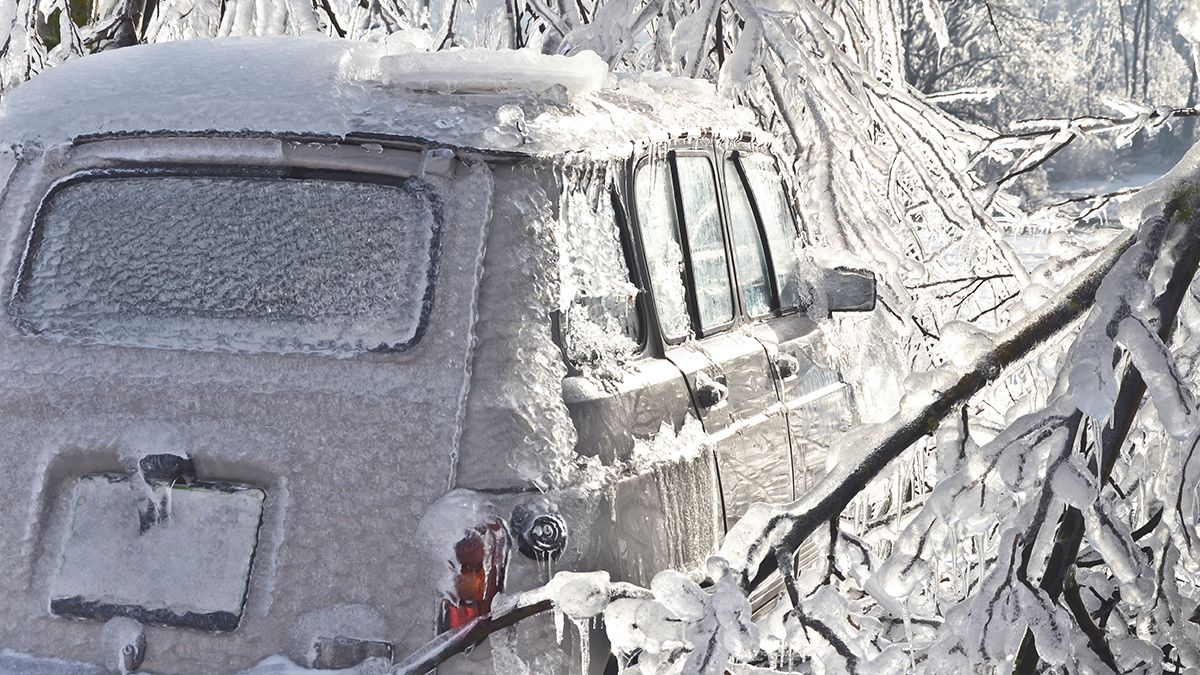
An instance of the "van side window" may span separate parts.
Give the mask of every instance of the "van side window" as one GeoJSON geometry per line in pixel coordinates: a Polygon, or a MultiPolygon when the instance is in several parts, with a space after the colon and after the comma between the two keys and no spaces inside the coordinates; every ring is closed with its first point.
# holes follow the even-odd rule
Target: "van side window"
{"type": "Polygon", "coordinates": [[[567,360],[576,365],[594,363],[609,355],[622,359],[636,353],[642,338],[636,290],[631,282],[626,249],[628,243],[620,226],[614,195],[607,189],[590,189],[589,175],[575,176],[569,174],[567,181],[574,180],[573,187],[564,189],[560,196],[559,215],[567,227],[562,229],[559,265],[562,297],[560,303],[560,338],[567,360]]]}
{"type": "Polygon", "coordinates": [[[734,159],[730,157],[725,160],[725,175],[729,205],[730,224],[739,286],[746,313],[753,317],[769,313],[775,308],[767,261],[757,222],[739,170],[734,159]]]}
{"type": "Polygon", "coordinates": [[[684,269],[679,222],[676,210],[673,185],[669,164],[662,162],[651,162],[639,167],[635,179],[635,195],[637,212],[650,283],[663,334],[670,339],[683,337],[688,334],[690,327],[683,273],[684,269]]]}
{"type": "Polygon", "coordinates": [[[774,162],[771,158],[760,155],[742,155],[738,160],[744,170],[762,221],[774,269],[781,307],[787,309],[798,307],[801,303],[800,264],[797,253],[798,233],[789,207],[788,200],[774,162]]]}
{"type": "Polygon", "coordinates": [[[733,302],[727,257],[723,237],[715,177],[710,161],[705,156],[678,156],[676,160],[683,212],[684,228],[686,232],[692,275],[701,331],[727,323],[733,319],[733,302]]]}

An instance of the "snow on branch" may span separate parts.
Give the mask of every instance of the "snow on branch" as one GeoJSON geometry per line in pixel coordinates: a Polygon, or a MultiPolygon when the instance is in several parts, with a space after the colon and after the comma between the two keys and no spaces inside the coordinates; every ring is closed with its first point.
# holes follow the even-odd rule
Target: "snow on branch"
{"type": "Polygon", "coordinates": [[[774,549],[796,550],[821,524],[838,517],[853,498],[893,460],[940,424],[942,419],[980,390],[1002,370],[1068,325],[1090,305],[1101,281],[1132,241],[1132,237],[1124,237],[1114,244],[1050,307],[1025,319],[998,340],[994,347],[981,355],[962,373],[943,372],[939,378],[940,385],[923,405],[904,411],[873,429],[855,433],[836,448],[837,466],[801,499],[784,507],[756,504],[730,531],[718,555],[728,561],[744,587],[756,578],[763,563],[771,560],[774,549]]]}

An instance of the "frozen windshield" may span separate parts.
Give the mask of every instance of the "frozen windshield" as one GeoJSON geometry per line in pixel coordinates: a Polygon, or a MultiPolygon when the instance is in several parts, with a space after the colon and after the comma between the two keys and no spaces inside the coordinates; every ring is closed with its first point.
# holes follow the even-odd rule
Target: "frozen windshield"
{"type": "Polygon", "coordinates": [[[245,176],[128,175],[76,179],[51,192],[39,211],[9,311],[23,333],[109,344],[225,351],[316,352],[343,355],[379,348],[406,349],[420,336],[430,300],[439,220],[436,199],[424,182],[412,178],[385,184],[338,180],[245,176]]]}

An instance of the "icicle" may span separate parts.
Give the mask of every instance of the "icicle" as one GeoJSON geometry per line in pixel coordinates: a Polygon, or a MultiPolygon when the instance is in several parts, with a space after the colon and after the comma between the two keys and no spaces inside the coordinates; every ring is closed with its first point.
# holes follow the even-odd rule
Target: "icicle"
{"type": "Polygon", "coordinates": [[[916,651],[914,636],[912,629],[911,614],[909,607],[909,598],[905,598],[901,604],[902,612],[902,617],[906,640],[908,644],[907,652],[909,659],[909,672],[917,672],[914,658],[916,651]]]}
{"type": "Polygon", "coordinates": [[[804,490],[807,492],[810,486],[809,473],[808,443],[800,442],[801,456],[801,461],[803,485],[804,490]]]}
{"type": "Polygon", "coordinates": [[[897,466],[893,475],[893,493],[892,498],[894,509],[893,527],[897,534],[901,532],[901,520],[903,509],[902,499],[903,495],[902,485],[903,479],[901,474],[902,468],[897,466]]]}
{"type": "Polygon", "coordinates": [[[984,540],[984,535],[975,536],[975,543],[977,559],[976,563],[978,572],[977,584],[981,587],[983,582],[986,570],[986,564],[984,540]]]}
{"type": "Polygon", "coordinates": [[[553,611],[555,627],[556,643],[561,646],[563,641],[565,614],[561,610],[556,607],[553,611]]]}
{"type": "Polygon", "coordinates": [[[587,675],[589,667],[590,655],[590,633],[589,626],[582,620],[572,620],[579,634],[579,644],[581,663],[581,675],[587,675]]]}
{"type": "Polygon", "coordinates": [[[964,555],[966,544],[963,534],[961,524],[956,524],[954,528],[955,544],[954,553],[952,559],[954,565],[954,569],[958,570],[959,574],[956,580],[959,584],[962,594],[960,600],[965,600],[967,596],[969,584],[968,574],[969,566],[964,555]]]}
{"type": "Polygon", "coordinates": [[[939,556],[933,556],[933,579],[935,584],[933,589],[934,597],[941,597],[947,589],[944,588],[945,584],[943,583],[941,566],[942,558],[939,556]]]}

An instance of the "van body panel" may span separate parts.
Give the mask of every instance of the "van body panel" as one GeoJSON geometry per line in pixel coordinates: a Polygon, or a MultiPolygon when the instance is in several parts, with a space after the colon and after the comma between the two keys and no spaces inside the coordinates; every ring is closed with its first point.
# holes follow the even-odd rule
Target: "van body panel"
{"type": "MultiPolygon", "coordinates": [[[[247,483],[266,493],[245,608],[237,630],[222,634],[149,625],[147,669],[165,672],[210,672],[215,663],[233,672],[277,652],[302,663],[316,632],[338,629],[326,617],[339,612],[372,617],[363,627],[397,643],[397,652],[413,649],[428,639],[434,607],[427,590],[433,571],[417,539],[416,526],[424,512],[450,485],[470,356],[474,304],[491,186],[483,167],[465,167],[438,188],[446,197],[437,286],[425,334],[407,353],[366,354],[340,359],[317,354],[221,353],[86,344],[21,335],[6,316],[0,328],[0,471],[10,481],[0,497],[8,526],[0,544],[0,560],[9,572],[0,582],[0,640],[7,649],[96,663],[108,662],[99,638],[101,623],[53,618],[47,611],[52,573],[63,546],[70,490],[83,475],[105,472],[126,473],[141,452],[190,453],[201,480],[247,483]]],[[[23,164],[0,202],[0,220],[6,228],[1,255],[5,291],[12,289],[32,215],[48,185],[75,168],[69,154],[23,164]]],[[[112,536],[140,536],[121,529],[112,536]]]]}

